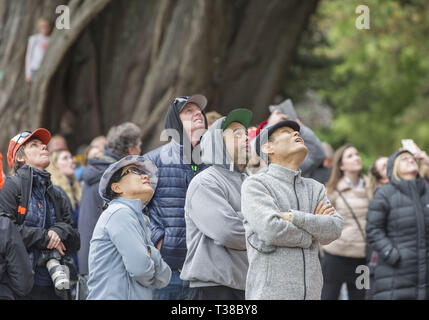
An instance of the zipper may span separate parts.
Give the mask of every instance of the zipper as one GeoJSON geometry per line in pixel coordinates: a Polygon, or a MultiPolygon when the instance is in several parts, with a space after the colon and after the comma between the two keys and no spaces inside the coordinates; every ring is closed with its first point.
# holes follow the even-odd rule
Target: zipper
{"type": "MultiPolygon", "coordinates": [[[[304,280],[304,300],[306,300],[306,265],[304,249],[305,248],[301,248],[302,255],[303,259],[303,268],[304,272],[303,276],[304,280]]],[[[296,190],[296,178],[297,176],[295,174],[294,179],[294,191],[296,199],[297,205],[297,209],[300,210],[300,206],[299,201],[296,190]]]]}
{"type": "MultiPolygon", "coordinates": [[[[30,189],[29,194],[26,205],[27,211],[29,207],[29,203],[31,198],[32,192],[33,176],[33,170],[31,166],[29,166],[30,172],[30,189]]],[[[23,197],[23,195],[20,196],[23,197]]],[[[21,189],[22,191],[22,186],[21,189]]]]}

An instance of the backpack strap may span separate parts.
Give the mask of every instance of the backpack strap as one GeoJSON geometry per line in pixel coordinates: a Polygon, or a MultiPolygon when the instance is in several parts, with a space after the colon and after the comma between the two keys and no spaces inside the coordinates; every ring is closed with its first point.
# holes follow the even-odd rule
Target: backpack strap
{"type": "Polygon", "coordinates": [[[360,232],[365,242],[366,242],[366,239],[365,234],[361,225],[354,212],[349,204],[346,200],[345,198],[339,190],[337,188],[336,192],[337,191],[339,195],[342,199],[348,208],[351,213],[354,220],[357,225],[360,232]]]}
{"type": "Polygon", "coordinates": [[[22,195],[25,193],[23,192],[24,184],[22,183],[22,179],[21,177],[17,175],[12,175],[14,176],[9,177],[18,187],[18,194],[16,195],[17,203],[18,203],[17,212],[18,213],[16,221],[17,224],[20,225],[24,222],[26,213],[27,213],[27,203],[23,203],[29,201],[25,201],[24,197],[22,195]]]}

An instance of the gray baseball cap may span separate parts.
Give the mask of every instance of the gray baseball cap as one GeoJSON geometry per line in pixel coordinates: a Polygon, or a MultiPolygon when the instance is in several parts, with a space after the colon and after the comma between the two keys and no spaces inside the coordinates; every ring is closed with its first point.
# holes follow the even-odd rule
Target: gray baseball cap
{"type": "Polygon", "coordinates": [[[196,95],[188,96],[184,96],[176,98],[173,103],[175,104],[179,113],[183,110],[186,105],[190,103],[196,104],[201,110],[204,110],[207,105],[207,99],[204,95],[198,94],[194,94],[196,95]]]}
{"type": "Polygon", "coordinates": [[[292,102],[289,98],[278,105],[273,105],[269,106],[269,109],[271,113],[277,110],[279,110],[282,114],[287,115],[289,120],[296,121],[297,117],[297,115],[292,102]]]}

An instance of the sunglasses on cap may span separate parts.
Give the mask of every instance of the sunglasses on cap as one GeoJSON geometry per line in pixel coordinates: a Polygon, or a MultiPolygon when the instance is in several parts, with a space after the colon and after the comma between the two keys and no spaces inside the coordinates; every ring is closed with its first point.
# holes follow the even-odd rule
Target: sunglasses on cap
{"type": "Polygon", "coordinates": [[[30,131],[26,131],[22,132],[18,135],[13,138],[14,144],[12,150],[12,154],[13,154],[17,145],[21,144],[22,141],[32,134],[32,132],[30,131]]]}
{"type": "Polygon", "coordinates": [[[143,170],[137,167],[130,167],[127,169],[121,174],[120,179],[125,176],[129,174],[130,173],[136,174],[137,175],[141,175],[145,174],[146,176],[146,172],[143,170]]]}

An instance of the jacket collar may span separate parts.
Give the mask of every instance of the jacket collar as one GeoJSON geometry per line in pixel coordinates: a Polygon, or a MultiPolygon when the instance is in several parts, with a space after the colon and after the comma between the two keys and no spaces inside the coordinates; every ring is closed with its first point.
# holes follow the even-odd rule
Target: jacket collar
{"type": "Polygon", "coordinates": [[[144,207],[142,206],[141,201],[142,200],[136,199],[132,199],[132,200],[121,197],[117,197],[119,198],[116,198],[109,203],[109,205],[116,203],[124,204],[125,205],[132,209],[135,213],[140,214],[141,214],[144,207]]]}
{"type": "Polygon", "coordinates": [[[268,174],[272,175],[274,177],[280,178],[284,181],[290,183],[299,182],[301,179],[301,170],[296,171],[276,164],[271,163],[268,167],[268,174]]]}
{"type": "Polygon", "coordinates": [[[359,185],[361,185],[360,179],[358,185],[353,188],[351,186],[346,180],[345,177],[343,177],[338,181],[337,185],[337,189],[341,192],[342,192],[353,189],[362,189],[366,187],[368,184],[367,178],[365,176],[358,178],[363,180],[363,184],[362,187],[359,187],[359,185]]]}

